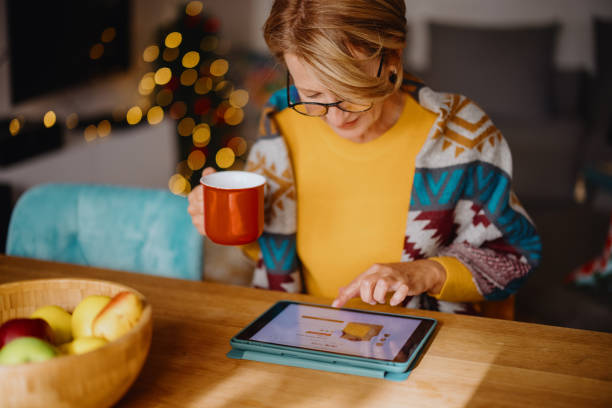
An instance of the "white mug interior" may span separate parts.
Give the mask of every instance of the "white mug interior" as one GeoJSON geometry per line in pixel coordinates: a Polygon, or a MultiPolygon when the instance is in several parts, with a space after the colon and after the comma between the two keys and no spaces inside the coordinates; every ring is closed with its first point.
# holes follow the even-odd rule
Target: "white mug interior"
{"type": "Polygon", "coordinates": [[[266,181],[264,177],[256,173],[245,171],[223,171],[217,172],[205,176],[200,179],[200,183],[207,186],[215,188],[232,190],[237,189],[245,189],[257,187],[263,185],[266,181]]]}

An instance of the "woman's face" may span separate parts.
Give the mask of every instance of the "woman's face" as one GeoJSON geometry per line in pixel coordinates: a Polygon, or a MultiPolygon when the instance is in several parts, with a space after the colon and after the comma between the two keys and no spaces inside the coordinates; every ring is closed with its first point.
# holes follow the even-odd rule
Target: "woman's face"
{"type": "MultiPolygon", "coordinates": [[[[322,119],[341,137],[351,141],[359,143],[366,142],[373,138],[369,135],[371,129],[376,122],[381,116],[383,103],[379,101],[372,106],[368,111],[357,113],[346,112],[341,110],[336,107],[331,107],[322,119]]],[[[294,54],[287,53],[284,57],[287,66],[300,97],[301,101],[307,102],[333,103],[338,101],[337,97],[324,86],[316,77],[308,65],[306,64],[294,54]]],[[[365,68],[372,72],[372,76],[375,76],[378,66],[378,61],[371,61],[371,63],[365,68]]]]}

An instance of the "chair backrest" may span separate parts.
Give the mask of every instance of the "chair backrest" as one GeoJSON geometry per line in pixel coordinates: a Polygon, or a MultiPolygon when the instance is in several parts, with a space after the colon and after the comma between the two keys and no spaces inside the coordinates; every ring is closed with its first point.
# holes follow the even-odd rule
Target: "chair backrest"
{"type": "Polygon", "coordinates": [[[51,260],[193,280],[202,279],[203,243],[202,238],[192,224],[187,211],[187,199],[173,195],[169,191],[105,185],[47,184],[31,188],[20,197],[11,215],[7,239],[6,254],[11,255],[51,260]]]}

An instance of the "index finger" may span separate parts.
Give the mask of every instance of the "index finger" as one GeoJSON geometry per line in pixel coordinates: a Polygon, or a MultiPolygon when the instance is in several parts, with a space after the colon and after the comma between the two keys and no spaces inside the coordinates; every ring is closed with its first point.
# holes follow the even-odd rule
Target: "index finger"
{"type": "Polygon", "coordinates": [[[352,299],[356,297],[360,294],[360,289],[359,280],[355,280],[345,287],[340,289],[338,296],[332,303],[332,307],[342,307],[347,302],[352,299]]]}

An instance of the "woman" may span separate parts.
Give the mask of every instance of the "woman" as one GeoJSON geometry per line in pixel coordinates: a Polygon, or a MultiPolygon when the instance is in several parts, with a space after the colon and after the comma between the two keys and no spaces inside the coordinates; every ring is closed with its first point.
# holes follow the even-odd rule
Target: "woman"
{"type": "MultiPolygon", "coordinates": [[[[287,69],[287,88],[274,94],[264,111],[259,138],[250,151],[246,169],[266,176],[269,188],[264,233],[257,243],[243,249],[257,259],[253,283],[257,287],[291,291],[302,291],[302,279],[308,294],[334,299],[333,305],[340,307],[355,296],[370,304],[385,303],[453,312],[475,312],[474,304],[486,300],[501,300],[511,295],[539,261],[541,245],[532,223],[510,189],[511,159],[507,144],[482,109],[463,96],[437,93],[403,72],[401,55],[406,42],[405,3],[401,0],[276,0],[263,30],[269,49],[287,69]]],[[[203,235],[202,190],[196,187],[189,197],[189,211],[196,226],[203,235]]]]}

